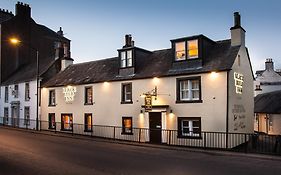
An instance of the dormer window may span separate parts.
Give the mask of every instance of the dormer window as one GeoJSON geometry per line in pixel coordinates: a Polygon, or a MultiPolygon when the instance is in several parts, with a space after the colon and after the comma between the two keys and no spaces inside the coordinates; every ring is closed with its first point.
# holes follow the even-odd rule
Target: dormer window
{"type": "Polygon", "coordinates": [[[123,51],[120,53],[121,59],[121,68],[132,67],[132,62],[133,64],[132,57],[132,50],[126,50],[128,51],[123,51]]]}
{"type": "Polygon", "coordinates": [[[196,39],[197,40],[192,40],[179,42],[175,43],[175,59],[176,61],[180,61],[185,60],[198,58],[198,40],[196,39]]]}

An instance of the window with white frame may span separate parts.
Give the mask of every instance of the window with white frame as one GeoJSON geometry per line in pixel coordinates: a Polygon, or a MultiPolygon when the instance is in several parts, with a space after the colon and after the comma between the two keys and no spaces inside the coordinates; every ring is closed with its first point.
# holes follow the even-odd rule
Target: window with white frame
{"type": "Polygon", "coordinates": [[[50,90],[49,93],[49,106],[55,106],[56,104],[55,91],[56,90],[50,90]]]}
{"type": "Polygon", "coordinates": [[[8,124],[9,118],[9,109],[10,108],[6,107],[4,109],[4,122],[3,120],[4,124],[8,124]]]}
{"type": "Polygon", "coordinates": [[[14,98],[18,98],[18,87],[19,89],[18,85],[14,85],[14,90],[12,92],[14,96],[14,98]]]}
{"type": "Polygon", "coordinates": [[[178,117],[178,137],[201,137],[201,118],[199,117],[178,117]]]}
{"type": "Polygon", "coordinates": [[[29,83],[25,83],[25,101],[29,101],[30,99],[30,88],[29,83]]]}
{"type": "Polygon", "coordinates": [[[28,106],[24,107],[24,125],[30,125],[30,108],[31,107],[28,106]]]}
{"type": "Polygon", "coordinates": [[[132,103],[132,83],[122,83],[122,102],[120,103],[132,103]]]}
{"type": "Polygon", "coordinates": [[[8,86],[5,86],[5,95],[4,96],[5,100],[4,98],[6,104],[7,102],[8,104],[9,98],[9,90],[8,86]]]}
{"type": "Polygon", "coordinates": [[[201,83],[200,77],[191,77],[189,78],[183,78],[177,79],[177,102],[197,102],[201,101],[201,87],[200,89],[201,83]]]}
{"type": "Polygon", "coordinates": [[[121,51],[120,54],[120,66],[121,68],[132,67],[133,65],[133,54],[132,50],[128,50],[126,51],[121,51]]]}

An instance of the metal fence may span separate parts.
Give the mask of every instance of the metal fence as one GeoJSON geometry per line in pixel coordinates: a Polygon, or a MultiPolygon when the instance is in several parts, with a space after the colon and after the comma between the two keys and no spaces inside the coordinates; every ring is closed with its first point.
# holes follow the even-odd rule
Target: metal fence
{"type": "MultiPolygon", "coordinates": [[[[39,121],[40,126],[38,130],[58,133],[62,133],[76,135],[82,135],[92,137],[97,137],[109,139],[143,143],[151,143],[152,141],[151,134],[156,132],[160,133],[160,143],[166,145],[210,149],[220,149],[232,151],[251,153],[260,153],[281,155],[281,135],[270,135],[254,133],[236,133],[214,132],[201,132],[199,137],[181,137],[178,130],[153,129],[143,128],[132,128],[130,133],[124,133],[124,128],[118,126],[90,125],[71,123],[67,124],[59,122],[52,123],[48,121],[39,121]]],[[[14,118],[10,118],[0,117],[0,124],[2,125],[19,128],[36,130],[36,120],[30,120],[14,118]]]]}

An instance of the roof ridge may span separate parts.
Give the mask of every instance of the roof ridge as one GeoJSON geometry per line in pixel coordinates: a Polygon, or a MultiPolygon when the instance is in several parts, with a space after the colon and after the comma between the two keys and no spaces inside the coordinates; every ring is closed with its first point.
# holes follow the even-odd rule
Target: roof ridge
{"type": "Polygon", "coordinates": [[[119,57],[110,57],[108,58],[103,58],[95,60],[94,60],[83,62],[72,64],[71,66],[77,65],[90,64],[88,63],[100,62],[112,59],[115,59],[119,57]]]}

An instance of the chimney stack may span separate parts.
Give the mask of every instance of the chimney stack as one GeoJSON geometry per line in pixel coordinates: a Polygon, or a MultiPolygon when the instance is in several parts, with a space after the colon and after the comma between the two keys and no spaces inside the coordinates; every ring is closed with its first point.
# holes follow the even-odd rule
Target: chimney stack
{"type": "Polygon", "coordinates": [[[265,69],[268,70],[274,70],[274,64],[272,60],[272,58],[267,58],[265,64],[265,69]]]}
{"type": "Polygon", "coordinates": [[[15,14],[16,16],[20,16],[26,18],[31,18],[31,9],[29,5],[28,4],[24,4],[21,2],[17,2],[16,6],[15,7],[15,14]]]}
{"type": "Polygon", "coordinates": [[[63,33],[62,28],[61,26],[58,32],[57,30],[57,34],[61,36],[63,36],[63,33]]]}
{"type": "Polygon", "coordinates": [[[133,43],[131,34],[126,34],[125,37],[125,46],[124,44],[123,48],[128,47],[134,46],[132,45],[133,43]]]}
{"type": "Polygon", "coordinates": [[[241,17],[239,13],[240,12],[234,12],[234,26],[230,28],[231,32],[231,46],[245,46],[245,32],[246,32],[241,26],[241,17]]]}

